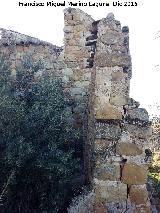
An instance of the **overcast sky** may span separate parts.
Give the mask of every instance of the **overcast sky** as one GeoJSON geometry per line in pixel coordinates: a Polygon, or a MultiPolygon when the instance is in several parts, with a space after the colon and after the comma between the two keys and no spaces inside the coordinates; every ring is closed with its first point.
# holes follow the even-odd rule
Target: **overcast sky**
{"type": "MultiPolygon", "coordinates": [[[[117,20],[121,21],[123,27],[125,25],[129,26],[130,32],[130,50],[132,58],[133,70],[133,76],[131,82],[131,97],[140,102],[142,107],[146,107],[150,113],[157,113],[157,107],[153,107],[155,105],[160,105],[160,65],[160,38],[158,38],[160,35],[160,0],[142,0],[132,1],[138,3],[138,6],[128,7],[123,6],[121,7],[117,6],[113,7],[112,5],[114,0],[90,0],[91,3],[96,2],[110,2],[110,7],[78,7],[88,13],[95,19],[106,17],[109,12],[113,12],[117,20]],[[148,106],[152,104],[152,107],[148,106]]],[[[0,0],[0,28],[10,29],[22,33],[50,42],[59,46],[63,45],[63,11],[64,7],[18,7],[19,0],[0,0]]],[[[34,2],[34,0],[20,0],[20,2],[34,2]]],[[[46,3],[48,0],[37,0],[36,2],[46,3]]],[[[53,0],[53,2],[61,2],[64,0],[58,0],[60,1],[53,0]]],[[[122,3],[127,2],[124,0],[118,0],[122,3]]],[[[80,2],[89,2],[89,0],[83,0],[80,2]]],[[[69,1],[65,1],[67,6],[68,2],[69,1]]],[[[160,108],[158,112],[160,115],[160,108]]]]}

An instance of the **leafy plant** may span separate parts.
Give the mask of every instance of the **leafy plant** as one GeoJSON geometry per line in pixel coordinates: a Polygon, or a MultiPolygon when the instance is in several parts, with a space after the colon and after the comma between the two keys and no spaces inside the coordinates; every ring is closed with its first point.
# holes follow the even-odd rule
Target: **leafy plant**
{"type": "Polygon", "coordinates": [[[49,213],[64,212],[72,196],[75,189],[72,184],[75,174],[79,173],[80,165],[79,159],[76,155],[74,145],[77,139],[77,133],[73,131],[72,127],[67,126],[65,116],[65,111],[67,104],[64,99],[61,81],[57,79],[49,78],[43,76],[39,79],[34,78],[36,73],[44,67],[42,61],[36,62],[33,61],[31,56],[25,56],[21,67],[17,68],[17,72],[16,79],[11,79],[9,61],[6,56],[1,55],[0,60],[0,162],[1,174],[0,178],[1,202],[0,211],[6,213],[15,213],[20,212],[24,213],[45,212],[49,213]]]}

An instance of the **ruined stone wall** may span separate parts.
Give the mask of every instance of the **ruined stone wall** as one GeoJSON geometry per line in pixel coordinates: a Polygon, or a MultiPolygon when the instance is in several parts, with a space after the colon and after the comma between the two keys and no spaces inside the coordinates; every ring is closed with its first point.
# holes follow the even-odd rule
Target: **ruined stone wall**
{"type": "Polygon", "coordinates": [[[95,72],[95,83],[94,104],[95,126],[94,153],[93,178],[93,185],[97,204],[96,211],[99,212],[135,212],[150,212],[150,204],[146,187],[148,170],[148,165],[150,158],[150,151],[148,147],[148,140],[151,132],[148,114],[145,109],[138,108],[139,104],[129,97],[129,89],[131,74],[131,58],[129,52],[128,26],[121,29],[120,23],[114,19],[113,14],[108,14],[107,18],[100,20],[98,27],[98,34],[94,66],[95,72]]]}
{"type": "Polygon", "coordinates": [[[44,66],[43,70],[39,70],[41,71],[36,75],[42,75],[45,71],[45,73],[52,74],[57,77],[61,76],[61,69],[65,66],[63,61],[61,61],[60,56],[61,51],[62,53],[62,48],[40,40],[35,38],[18,33],[13,31],[7,30],[1,28],[0,31],[0,53],[4,53],[8,57],[11,64],[12,71],[12,75],[15,76],[16,74],[16,69],[21,66],[21,64],[24,59],[27,55],[32,57],[34,62],[38,62],[40,60],[43,62],[44,66]]]}
{"type": "Polygon", "coordinates": [[[83,132],[83,141],[85,141],[85,150],[84,152],[86,181],[92,184],[96,199],[95,202],[95,212],[126,212],[130,213],[135,212],[150,212],[150,203],[146,186],[149,160],[151,154],[148,145],[148,138],[150,134],[150,124],[148,114],[145,109],[138,108],[140,104],[129,97],[130,82],[132,70],[131,59],[129,51],[129,31],[128,27],[121,28],[120,22],[114,19],[113,14],[109,14],[105,19],[95,21],[88,15],[79,9],[67,8],[64,12],[64,47],[61,48],[40,40],[14,32],[1,29],[0,50],[8,55],[12,64],[12,74],[16,76],[16,69],[20,64],[25,54],[31,54],[35,61],[41,59],[44,63],[44,68],[36,75],[46,74],[53,75],[62,79],[63,87],[65,96],[68,101],[68,105],[65,112],[69,114],[68,122],[72,123],[73,127],[83,132]]]}
{"type": "Polygon", "coordinates": [[[90,67],[93,65],[90,65],[88,60],[92,51],[91,46],[86,46],[86,39],[90,36],[92,27],[93,19],[88,15],[82,11],[77,9],[69,8],[64,11],[64,61],[67,67],[62,70],[63,74],[62,80],[63,80],[64,89],[65,93],[69,100],[72,104],[72,111],[74,123],[74,127],[83,130],[84,125],[86,118],[85,113],[87,106],[88,95],[88,91],[91,80],[91,71],[90,67]]]}

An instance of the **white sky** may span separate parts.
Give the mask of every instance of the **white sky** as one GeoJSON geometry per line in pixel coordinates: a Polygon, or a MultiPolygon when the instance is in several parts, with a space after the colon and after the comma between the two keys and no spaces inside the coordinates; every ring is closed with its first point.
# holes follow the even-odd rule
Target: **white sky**
{"type": "MultiPolygon", "coordinates": [[[[141,103],[141,106],[146,108],[150,114],[157,113],[160,115],[160,107],[157,112],[157,105],[160,105],[160,65],[160,39],[156,38],[160,35],[160,0],[137,0],[138,6],[134,7],[115,7],[111,6],[107,7],[79,7],[93,17],[95,19],[106,17],[109,12],[114,12],[115,18],[121,22],[122,26],[128,25],[130,30],[130,50],[132,58],[133,72],[131,83],[131,89],[130,96],[141,103]]],[[[18,4],[19,0],[0,0],[0,28],[10,29],[28,35],[50,42],[59,46],[63,45],[63,11],[64,7],[41,7],[43,8],[35,7],[19,7],[18,4]]],[[[20,0],[20,2],[34,2],[34,0],[20,0]]],[[[89,0],[93,2],[105,2],[105,0],[89,0]]],[[[38,0],[35,2],[47,2],[47,0],[38,0]]],[[[114,0],[106,0],[111,5],[114,0]]],[[[64,0],[53,0],[53,2],[61,2],[64,0]]],[[[83,0],[80,2],[89,2],[88,0],[83,0]]],[[[121,2],[127,2],[124,0],[118,0],[121,2]]]]}

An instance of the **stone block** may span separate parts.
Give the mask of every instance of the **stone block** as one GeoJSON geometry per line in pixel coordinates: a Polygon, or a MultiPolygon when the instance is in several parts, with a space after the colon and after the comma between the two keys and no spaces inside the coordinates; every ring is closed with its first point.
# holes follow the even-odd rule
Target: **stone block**
{"type": "Polygon", "coordinates": [[[121,134],[121,129],[119,125],[119,124],[106,123],[96,122],[95,126],[96,132],[96,138],[99,139],[119,139],[119,138],[121,134]]]}
{"type": "Polygon", "coordinates": [[[127,104],[128,100],[128,96],[127,96],[124,94],[118,94],[119,92],[116,94],[115,95],[115,91],[113,95],[113,93],[111,93],[110,104],[113,105],[118,106],[122,106],[126,104],[127,104]]]}
{"type": "Polygon", "coordinates": [[[120,82],[123,81],[126,76],[127,75],[123,72],[123,68],[121,67],[116,67],[118,66],[114,67],[113,66],[112,75],[112,81],[116,82],[120,82]]]}
{"type": "Polygon", "coordinates": [[[134,109],[128,109],[127,112],[127,118],[130,119],[137,120],[135,119],[147,122],[149,122],[149,116],[147,111],[145,110],[147,109],[140,108],[136,108],[134,109]]]}
{"type": "Polygon", "coordinates": [[[127,185],[118,181],[100,181],[96,179],[95,188],[96,200],[100,202],[108,202],[106,203],[113,202],[122,202],[127,200],[127,185]]]}
{"type": "Polygon", "coordinates": [[[130,185],[134,185],[145,184],[147,181],[147,174],[148,176],[147,166],[145,165],[138,165],[134,163],[126,163],[124,166],[124,167],[122,171],[122,182],[127,184],[130,185]]]}
{"type": "Polygon", "coordinates": [[[105,164],[101,164],[96,167],[94,171],[95,171],[94,173],[94,177],[100,180],[109,180],[116,181],[117,179],[117,182],[120,178],[120,165],[116,164],[118,165],[116,165],[109,163],[103,163],[105,164]]]}
{"type": "Polygon", "coordinates": [[[103,96],[101,97],[96,97],[95,100],[95,118],[98,120],[104,119],[105,120],[113,120],[111,119],[118,120],[122,120],[124,112],[122,107],[118,107],[110,104],[106,101],[108,101],[108,97],[103,96]]]}
{"type": "Polygon", "coordinates": [[[123,44],[123,39],[124,41],[123,34],[121,33],[116,31],[110,30],[109,30],[104,34],[102,34],[99,38],[100,41],[106,45],[113,45],[117,43],[121,45],[123,44]]]}
{"type": "Polygon", "coordinates": [[[146,188],[146,185],[133,185],[131,187],[130,186],[129,195],[131,202],[135,203],[137,205],[142,204],[146,204],[147,202],[148,196],[148,192],[146,188]]]}
{"type": "Polygon", "coordinates": [[[121,142],[123,143],[118,143],[116,146],[116,153],[120,155],[133,156],[134,156],[142,154],[142,150],[141,147],[140,147],[137,145],[133,143],[125,143],[121,142]]]}
{"type": "Polygon", "coordinates": [[[152,134],[152,128],[151,130],[150,126],[141,126],[130,124],[126,124],[123,128],[123,130],[127,132],[133,137],[135,137],[141,139],[145,139],[149,138],[152,134]]]}
{"type": "Polygon", "coordinates": [[[96,66],[103,67],[107,67],[105,66],[111,67],[115,66],[126,67],[124,66],[128,67],[131,66],[131,59],[130,55],[122,53],[116,53],[110,54],[102,52],[103,53],[99,52],[96,54],[95,61],[96,66]]]}

